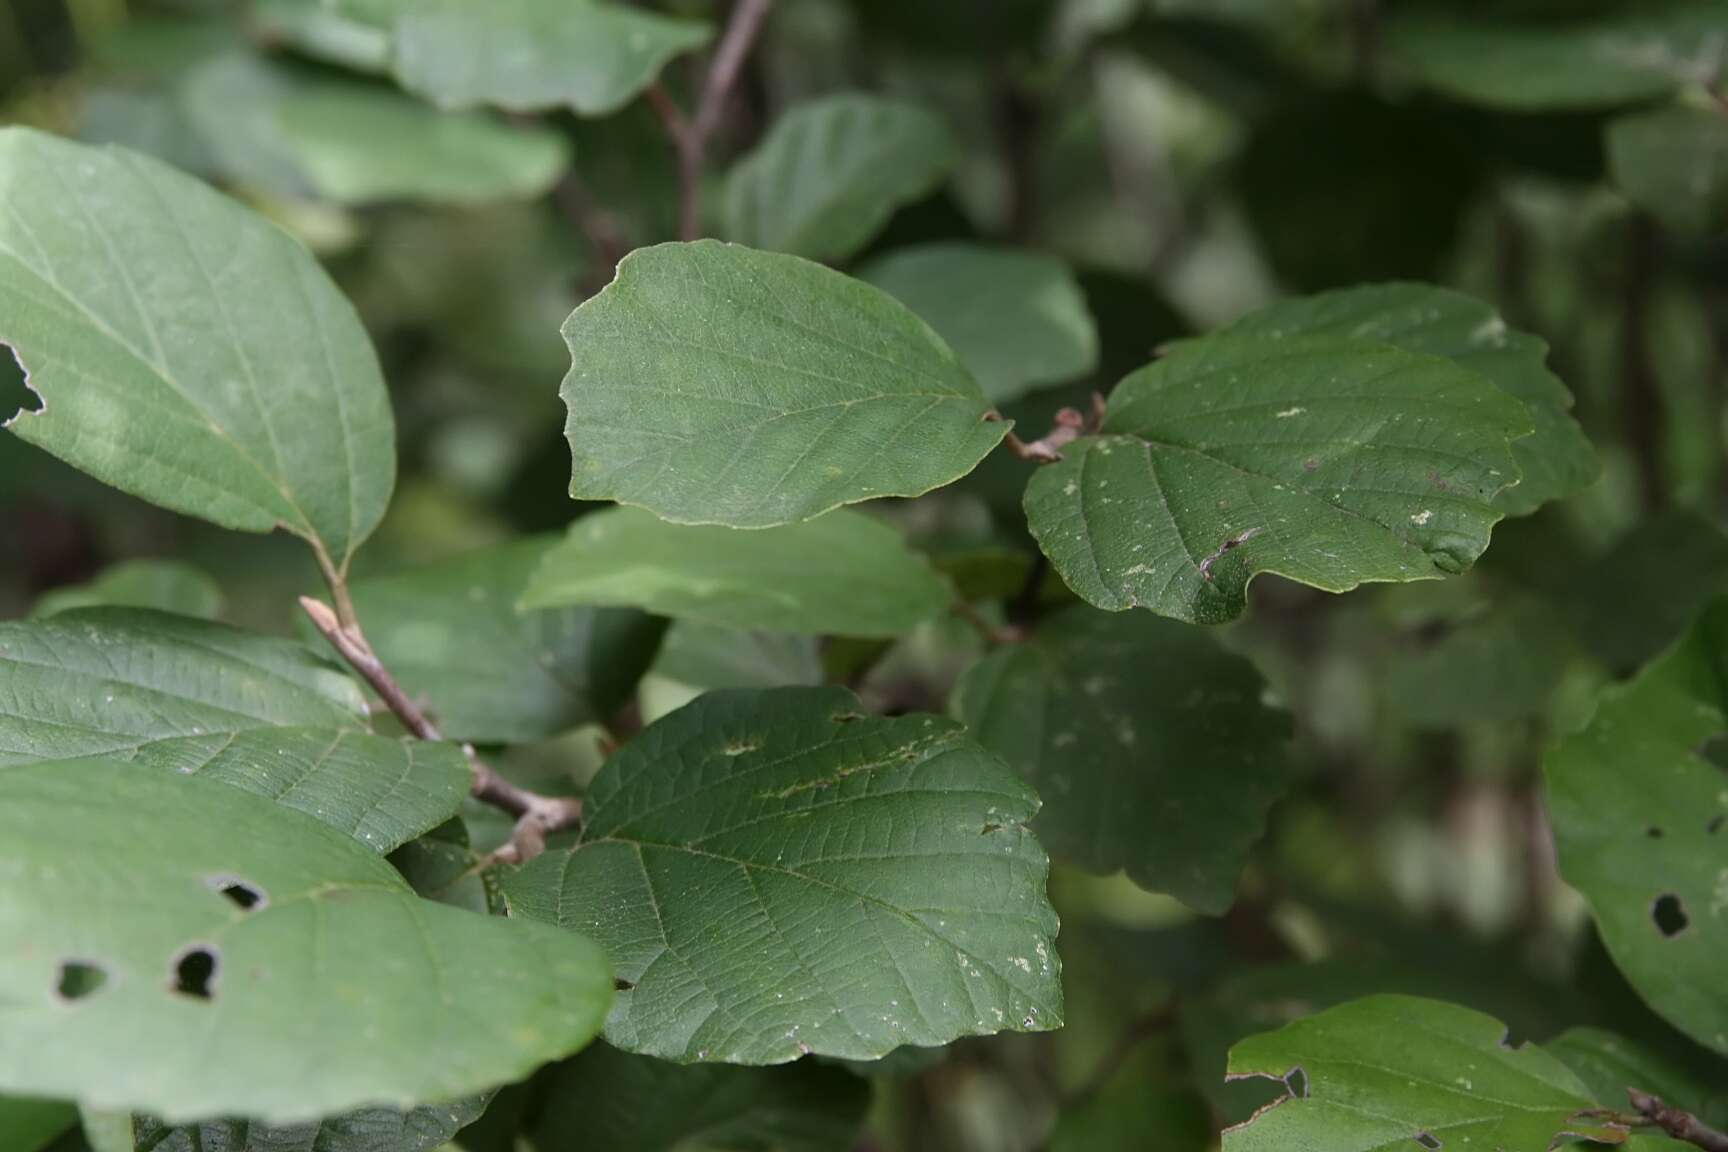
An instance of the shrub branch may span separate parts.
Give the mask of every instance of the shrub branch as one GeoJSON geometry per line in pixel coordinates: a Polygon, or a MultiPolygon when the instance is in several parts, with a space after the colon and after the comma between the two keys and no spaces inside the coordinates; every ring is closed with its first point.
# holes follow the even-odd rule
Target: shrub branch
{"type": "Polygon", "coordinates": [[[1708,1152],[1728,1152],[1728,1134],[1707,1126],[1690,1113],[1672,1107],[1657,1096],[1634,1089],[1628,1089],[1628,1097],[1632,1106],[1647,1126],[1655,1127],[1673,1139],[1693,1145],[1708,1152]]]}

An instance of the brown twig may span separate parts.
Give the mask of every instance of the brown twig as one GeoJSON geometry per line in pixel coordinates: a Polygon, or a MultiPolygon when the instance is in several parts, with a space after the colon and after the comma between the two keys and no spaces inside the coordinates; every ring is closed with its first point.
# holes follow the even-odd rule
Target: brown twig
{"type": "Polygon", "coordinates": [[[661,83],[647,88],[645,96],[661,120],[677,154],[680,186],[680,238],[689,242],[701,237],[701,185],[709,142],[719,126],[731,93],[772,4],[772,0],[738,0],[733,8],[726,27],[703,82],[694,114],[688,117],[661,83]]]}
{"type": "Polygon", "coordinates": [[[1000,627],[994,624],[971,604],[963,599],[956,599],[952,606],[953,613],[967,623],[981,636],[988,645],[995,647],[1018,642],[1023,638],[1020,629],[1012,624],[1000,627]]]}
{"type": "MultiPolygon", "coordinates": [[[[1061,449],[1084,435],[1095,434],[1101,426],[1105,410],[1105,403],[1101,394],[1095,392],[1092,396],[1092,412],[1089,416],[1072,407],[1064,407],[1053,416],[1053,428],[1045,436],[1030,442],[1022,440],[1011,431],[1006,434],[1003,442],[1016,457],[1042,464],[1057,462],[1063,459],[1061,449]]],[[[993,409],[985,414],[986,421],[1001,422],[1004,418],[999,411],[993,409]]]]}
{"type": "MultiPolygon", "coordinates": [[[[471,746],[462,746],[474,776],[470,795],[517,818],[511,839],[491,857],[495,861],[520,864],[543,852],[547,835],[575,825],[581,819],[581,801],[575,798],[543,796],[515,786],[478,758],[471,746]]],[[[300,597],[300,604],[310,620],[335,650],[374,691],[411,734],[424,741],[441,742],[444,737],[418,704],[399,686],[368,644],[357,623],[345,624],[330,606],[312,597],[300,597]]],[[[344,582],[332,581],[332,595],[340,602],[348,600],[344,582]]]]}
{"type": "Polygon", "coordinates": [[[1628,1089],[1628,1100],[1647,1125],[1657,1128],[1673,1139],[1688,1143],[1707,1152],[1728,1152],[1728,1134],[1707,1126],[1690,1113],[1672,1107],[1656,1096],[1636,1089],[1628,1089]]]}
{"type": "Polygon", "coordinates": [[[588,271],[581,286],[584,295],[593,295],[613,279],[617,266],[630,249],[629,241],[616,218],[599,203],[585,184],[573,172],[566,175],[554,189],[555,199],[568,218],[585,235],[596,265],[588,271]]]}

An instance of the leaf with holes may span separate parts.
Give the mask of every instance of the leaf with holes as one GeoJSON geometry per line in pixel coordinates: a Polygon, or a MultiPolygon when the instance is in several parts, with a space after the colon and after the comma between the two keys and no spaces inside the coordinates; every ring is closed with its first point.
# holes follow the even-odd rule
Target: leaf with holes
{"type": "Polygon", "coordinates": [[[585,604],[629,605],[662,615],[743,629],[869,637],[891,637],[907,632],[948,607],[953,591],[894,528],[861,512],[841,508],[813,520],[749,532],[722,527],[671,524],[637,508],[617,508],[588,515],[574,524],[566,541],[548,554],[522,596],[526,609],[585,604]]]}
{"type": "Polygon", "coordinates": [[[1386,21],[1382,33],[1386,56],[1427,87],[1451,97],[1487,107],[1526,112],[1602,109],[1658,98],[1713,74],[1721,48],[1722,8],[1713,0],[1634,0],[1630,3],[1598,5],[1599,11],[1561,20],[1530,14],[1497,16],[1472,8],[1456,11],[1419,7],[1401,10],[1386,21]]]}
{"type": "Polygon", "coordinates": [[[31,615],[41,617],[79,608],[103,606],[143,608],[208,619],[215,619],[221,612],[222,592],[216,582],[204,572],[189,565],[167,560],[134,560],[111,565],[88,583],[57,588],[43,595],[32,607],[31,615]]]}
{"type": "Polygon", "coordinates": [[[232,528],[265,533],[279,526],[304,537],[339,571],[381,519],[395,480],[394,428],[377,359],[353,309],[308,252],[287,234],[217,192],[159,162],[121,149],[84,147],[20,127],[0,131],[0,341],[15,350],[43,407],[12,420],[11,431],[108,483],[155,503],[232,528]]]}
{"type": "Polygon", "coordinates": [[[1510,329],[1491,306],[1461,293],[1424,284],[1397,283],[1344,289],[1281,302],[1246,316],[1225,332],[1276,339],[1331,337],[1379,341],[1416,353],[1442,357],[1483,376],[1524,403],[1535,432],[1513,443],[1512,453],[1522,479],[1499,493],[1493,503],[1509,516],[1527,515],[1546,503],[1580,491],[1596,481],[1600,468],[1593,449],[1570,412],[1574,400],[1564,385],[1546,366],[1547,344],[1538,337],[1510,329]]]}
{"type": "Polygon", "coordinates": [[[1584,1114],[1596,1106],[1582,1082],[1558,1060],[1535,1046],[1508,1046],[1505,1027],[1490,1016],[1439,1001],[1388,995],[1354,1001],[1236,1044],[1229,1057],[1231,1079],[1256,1077],[1285,1082],[1290,1095],[1224,1134],[1224,1152],[1286,1152],[1298,1148],[1350,1149],[1357,1152],[1491,1148],[1537,1152],[1557,1146],[1568,1135],[1609,1144],[1624,1143],[1627,1129],[1584,1114]]]}
{"type": "Polygon", "coordinates": [[[352,587],[355,607],[375,651],[410,695],[423,701],[447,738],[482,742],[530,742],[609,717],[628,700],[655,655],[665,625],[635,611],[570,606],[518,613],[517,602],[555,541],[550,536],[514,541],[419,568],[359,581],[352,587]]]}
{"type": "Polygon", "coordinates": [[[1226,652],[1198,628],[1150,616],[1122,619],[1081,606],[1043,620],[1031,641],[998,649],[968,671],[956,690],[955,712],[983,745],[1000,755],[1038,789],[1045,802],[1032,827],[1053,854],[1104,875],[1123,869],[1140,886],[1171,893],[1198,910],[1222,914],[1232,903],[1238,874],[1264,828],[1267,812],[1292,779],[1282,748],[1290,734],[1289,718],[1259,703],[1265,684],[1247,660],[1226,652]]]}
{"type": "Polygon", "coordinates": [[[1059,1027],[1063,1013],[1053,914],[1044,894],[1047,858],[1025,826],[1038,805],[1030,790],[955,724],[933,716],[867,717],[844,688],[712,692],[650,727],[607,762],[588,793],[588,823],[578,848],[541,857],[504,881],[513,915],[562,924],[591,936],[607,949],[624,984],[607,1024],[607,1040],[627,1051],[685,1062],[779,1063],[810,1053],[873,1060],[901,1045],[940,1045],[962,1036],[1059,1027]]]}
{"type": "Polygon", "coordinates": [[[1613,178],[1628,198],[1677,232],[1697,234],[1718,233],[1728,227],[1728,119],[1722,110],[1678,105],[1653,111],[1625,115],[1611,122],[1607,130],[1608,157],[1613,178]]]}
{"type": "Polygon", "coordinates": [[[1563,877],[1585,896],[1611,957],[1646,1002],[1676,1027],[1718,1053],[1728,1054],[1728,983],[1723,980],[1722,956],[1728,955],[1728,792],[1721,767],[1705,755],[1706,746],[1728,732],[1728,600],[1718,600],[1707,608],[1688,636],[1628,684],[1605,689],[1591,724],[1550,751],[1544,761],[1548,807],[1563,877]]]}
{"type": "Polygon", "coordinates": [[[366,1106],[410,1107],[466,1096],[519,1077],[584,1045],[602,1023],[612,981],[601,952],[576,934],[484,916],[420,900],[386,862],[338,830],[225,784],[140,770],[124,762],[92,760],[22,766],[0,772],[0,1091],[70,1098],[97,1110],[144,1112],[174,1124],[237,1114],[275,1125],[295,1124],[366,1106]],[[332,1044],[333,1035],[364,1042],[332,1044]]]}
{"type": "Polygon", "coordinates": [[[446,109],[491,105],[517,112],[537,112],[567,106],[583,116],[606,116],[618,111],[652,84],[669,59],[702,47],[712,35],[708,24],[672,18],[625,4],[586,0],[425,0],[337,0],[335,11],[388,34],[391,69],[401,85],[446,109]]]}
{"type": "Polygon", "coordinates": [[[404,1112],[387,1109],[371,1108],[302,1125],[273,1127],[242,1120],[219,1120],[178,1128],[144,1117],[134,1121],[137,1152],[431,1152],[446,1145],[463,1128],[477,1120],[484,1111],[488,1096],[475,1096],[447,1105],[432,1105],[404,1112]]]}
{"type": "Polygon", "coordinates": [[[545,1107],[533,1124],[532,1144],[540,1152],[587,1152],[598,1147],[614,1152],[678,1152],[685,1149],[771,1149],[775,1152],[845,1152],[853,1147],[871,1097],[866,1082],[841,1068],[808,1060],[787,1068],[749,1068],[719,1065],[683,1066],[623,1053],[603,1043],[593,1045],[549,1075],[545,1107]]]}
{"type": "Polygon", "coordinates": [[[955,243],[947,243],[897,250],[865,267],[859,277],[894,296],[929,323],[950,345],[993,403],[1003,404],[1040,385],[1063,383],[1086,375],[1096,367],[1099,354],[1097,331],[1081,290],[1064,263],[1039,253],[955,243]]]}
{"type": "Polygon", "coordinates": [[[1519,478],[1509,444],[1532,430],[1525,406],[1481,376],[1445,360],[1370,341],[1320,338],[1289,340],[1223,334],[1190,344],[1125,379],[1113,393],[1100,433],[1070,445],[1062,462],[1039,469],[1027,489],[1025,504],[1032,533],[1069,586],[1092,604],[1115,611],[1141,606],[1189,622],[1218,623],[1239,615],[1252,577],[1268,571],[1326,591],[1342,592],[1364,583],[1441,578],[1467,569],[1485,548],[1501,512],[1492,504],[1499,491],[1519,478]]]}
{"type": "Polygon", "coordinates": [[[639,505],[670,521],[759,528],[809,519],[838,506],[882,497],[918,495],[966,475],[1002,439],[1007,427],[984,420],[988,406],[977,384],[930,328],[885,293],[804,259],[704,241],[643,248],[625,258],[612,285],[574,311],[563,329],[574,362],[560,392],[570,410],[566,431],[573,454],[572,497],[639,505]]]}
{"type": "Polygon", "coordinates": [[[472,783],[472,772],[462,751],[453,745],[393,739],[353,731],[298,728],[257,728],[249,730],[159,740],[116,755],[141,766],[220,781],[302,812],[351,835],[382,855],[440,826],[458,813],[472,783]]]}
{"type": "Polygon", "coordinates": [[[899,207],[931,193],[956,163],[956,146],[942,119],[917,105],[865,94],[845,93],[799,103],[780,118],[757,149],[738,163],[727,178],[724,210],[725,238],[755,247],[832,263],[847,260],[865,246],[899,207]]]}
{"type": "Polygon", "coordinates": [[[365,725],[364,702],[350,678],[300,644],[201,620],[130,608],[75,609],[38,620],[0,624],[0,766],[117,752],[171,737],[194,737],[286,726],[359,729],[365,725]]]}

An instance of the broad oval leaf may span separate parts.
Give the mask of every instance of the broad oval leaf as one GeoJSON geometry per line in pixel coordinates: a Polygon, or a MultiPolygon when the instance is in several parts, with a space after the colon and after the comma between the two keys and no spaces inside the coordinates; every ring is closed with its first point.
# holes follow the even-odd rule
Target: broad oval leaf
{"type": "Polygon", "coordinates": [[[1259,703],[1265,685],[1249,661],[1224,651],[1211,636],[1191,626],[1146,615],[1123,620],[1082,606],[1046,618],[1030,642],[1003,647],[969,669],[956,691],[955,712],[984,746],[999,754],[1037,788],[1045,803],[1031,827],[1052,853],[1103,875],[1123,869],[1140,886],[1171,893],[1196,909],[1217,915],[1231,906],[1239,872],[1264,829],[1267,812],[1291,782],[1283,747],[1292,731],[1288,717],[1259,703]]]}
{"type": "Polygon", "coordinates": [[[1708,607],[1689,635],[1627,684],[1605,690],[1591,724],[1550,751],[1544,761],[1548,805],[1562,876],[1585,896],[1611,957],[1646,1002],[1677,1028],[1718,1053],[1728,1054],[1728,983],[1723,980],[1723,956],[1728,954],[1728,793],[1721,768],[1700,751],[1728,730],[1728,601],[1718,600],[1708,607]]]}
{"type": "Polygon", "coordinates": [[[1064,263],[1040,253],[957,243],[943,243],[895,251],[860,270],[859,277],[891,294],[926,321],[952,347],[992,403],[1007,403],[1035,386],[1065,382],[1086,375],[1098,365],[1099,349],[1096,327],[1078,283],[1064,263]]]}
{"type": "Polygon", "coordinates": [[[600,1026],[612,989],[606,962],[594,945],[571,933],[471,913],[420,900],[385,861],[334,828],[224,784],[96,760],[22,766],[0,775],[0,1090],[72,1098],[97,1110],[146,1112],[174,1124],[237,1114],[284,1126],[366,1106],[410,1107],[464,1096],[515,1078],[583,1046],[600,1026]],[[89,866],[99,844],[101,868],[89,866]]]}
{"type": "Polygon", "coordinates": [[[653,82],[668,60],[706,44],[712,32],[706,23],[669,17],[622,3],[577,0],[338,0],[337,10],[389,31],[392,72],[403,86],[445,108],[465,108],[485,104],[525,113],[567,106],[583,116],[605,116],[619,110],[653,82]]]}
{"type": "Polygon", "coordinates": [[[1625,115],[1609,123],[1606,138],[1610,168],[1616,183],[1632,202],[1652,213],[1667,227],[1681,233],[1708,234],[1728,229],[1728,122],[1721,110],[1678,105],[1654,111],[1625,115]]]}
{"type": "Polygon", "coordinates": [[[609,717],[628,700],[655,655],[665,625],[636,612],[583,607],[519,612],[516,604],[555,541],[542,537],[508,543],[419,568],[359,581],[352,588],[355,606],[372,646],[406,691],[424,701],[446,737],[486,743],[527,743],[609,717]]]}
{"type": "Polygon", "coordinates": [[[1473,1010],[1433,1000],[1385,994],[1349,1003],[1240,1042],[1229,1053],[1231,1079],[1258,1077],[1285,1082],[1292,1094],[1224,1134],[1224,1152],[1288,1152],[1295,1148],[1350,1149],[1354,1152],[1407,1152],[1411,1149],[1504,1148],[1543,1152],[1565,1134],[1616,1145],[1625,1141],[1627,1129],[1583,1114],[1596,1106],[1582,1082],[1561,1062],[1535,1046],[1511,1047],[1501,1022],[1473,1010]]]}
{"type": "Polygon", "coordinates": [[[521,599],[527,609],[586,604],[635,606],[664,616],[691,619],[738,629],[888,638],[904,633],[948,607],[952,589],[893,527],[861,512],[841,508],[809,521],[748,532],[722,527],[672,524],[640,509],[617,507],[578,519],[565,541],[547,554],[521,599]]]}
{"type": "Polygon", "coordinates": [[[1508,443],[1531,430],[1525,406],[1478,375],[1444,360],[1369,341],[1324,339],[1280,340],[1222,334],[1180,349],[1122,381],[1112,397],[1100,435],[1075,442],[1060,463],[1039,469],[1027,489],[1025,504],[1032,533],[1070,587],[1095,606],[1117,611],[1140,606],[1181,620],[1215,624],[1240,614],[1249,580],[1262,571],[1328,591],[1343,592],[1363,583],[1441,578],[1467,569],[1488,544],[1490,529],[1502,516],[1492,499],[1518,476],[1508,443]]]}
{"type": "Polygon", "coordinates": [[[623,1050],[685,1062],[779,1063],[808,1053],[873,1060],[901,1045],[940,1045],[966,1035],[1058,1028],[1063,1018],[1055,917],[1044,894],[1047,858],[1024,825],[1038,805],[1030,790],[951,722],[930,715],[883,719],[861,715],[853,694],[838,687],[712,692],[653,725],[607,762],[589,792],[584,841],[571,852],[546,854],[504,882],[513,915],[562,924],[594,937],[610,955],[623,984],[606,1027],[607,1040],[623,1050]]]}
{"type": "Polygon", "coordinates": [[[723,1065],[683,1066],[621,1052],[599,1042],[549,1074],[544,1108],[534,1121],[531,1137],[536,1152],[679,1152],[696,1149],[770,1149],[774,1152],[845,1152],[853,1147],[870,1101],[869,1088],[861,1078],[833,1065],[807,1061],[789,1068],[749,1068],[723,1065]]]}
{"type": "Polygon", "coordinates": [[[949,130],[937,116],[915,104],[865,94],[843,93],[797,104],[777,121],[763,142],[731,171],[726,184],[724,218],[726,238],[752,247],[793,254],[825,262],[841,262],[860,251],[900,207],[933,191],[954,165],[957,151],[949,130]]]}
{"type": "Polygon", "coordinates": [[[85,147],[19,127],[0,132],[0,341],[15,350],[44,406],[16,416],[8,426],[17,434],[98,478],[146,500],[235,529],[263,532],[282,527],[305,538],[339,571],[376,526],[389,500],[395,475],[394,427],[376,355],[353,309],[308,252],[286,233],[172,167],[121,149],[85,147]]]}
{"type": "Polygon", "coordinates": [[[364,725],[364,703],[352,680],[301,644],[206,621],[140,609],[93,608],[72,610],[39,620],[0,624],[0,766],[123,751],[161,739],[286,726],[358,728],[364,725]]]}
{"type": "Polygon", "coordinates": [[[220,1120],[174,1128],[144,1117],[134,1121],[137,1152],[428,1152],[442,1147],[483,1113],[489,1097],[482,1094],[447,1105],[431,1105],[406,1111],[372,1108],[291,1127],[273,1127],[244,1120],[220,1120]]]}
{"type": "Polygon", "coordinates": [[[472,783],[472,772],[462,751],[453,745],[387,738],[354,731],[298,728],[266,728],[159,740],[118,755],[136,764],[221,781],[297,810],[345,832],[382,855],[438,827],[458,813],[472,783]]]}
{"type": "Polygon", "coordinates": [[[967,474],[1000,441],[1007,428],[985,420],[988,405],[975,382],[930,328],[885,293],[806,260],[709,241],[642,248],[625,258],[612,285],[575,310],[563,328],[574,362],[560,392],[570,411],[566,430],[573,454],[572,497],[639,505],[670,521],[757,528],[809,519],[838,506],[881,497],[919,495],[967,474]]]}
{"type": "Polygon", "coordinates": [[[169,560],[135,560],[118,563],[103,570],[96,578],[83,584],[53,589],[39,598],[30,611],[33,616],[48,616],[76,608],[104,606],[143,608],[213,620],[221,613],[222,591],[211,577],[193,566],[169,560]]]}
{"type": "Polygon", "coordinates": [[[1498,16],[1476,9],[1457,11],[1406,9],[1386,21],[1382,34],[1387,54],[1427,86],[1449,96],[1488,107],[1527,112],[1607,108],[1657,98],[1712,73],[1720,47],[1722,8],[1713,0],[1635,0],[1631,3],[1600,5],[1600,11],[1555,18],[1513,14],[1498,16]]]}
{"type": "Polygon", "coordinates": [[[1373,340],[1418,353],[1443,357],[1482,375],[1525,404],[1535,432],[1514,442],[1512,452],[1522,479],[1501,491],[1493,502],[1509,516],[1527,515],[1543,504],[1580,491],[1595,481],[1601,469],[1591,445],[1570,413],[1574,398],[1546,365],[1548,346],[1541,338],[1509,328],[1491,306],[1457,291],[1416,283],[1395,283],[1338,290],[1280,302],[1246,317],[1226,329],[1226,333],[1281,339],[1317,336],[1373,340]]]}

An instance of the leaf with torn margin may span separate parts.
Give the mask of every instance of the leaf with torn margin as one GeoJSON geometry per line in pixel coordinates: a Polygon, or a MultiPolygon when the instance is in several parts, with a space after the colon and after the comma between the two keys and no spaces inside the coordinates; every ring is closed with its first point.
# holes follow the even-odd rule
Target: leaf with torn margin
{"type": "Polygon", "coordinates": [[[920,495],[964,476],[1003,439],[1008,426],[985,420],[988,406],[977,384],[929,327],[887,294],[808,260],[710,241],[640,248],[624,259],[612,284],[575,310],[562,329],[573,359],[560,393],[569,408],[573,498],[639,505],[672,522],[759,528],[810,519],[839,506],[883,497],[920,495]]]}
{"type": "Polygon", "coordinates": [[[1100,433],[1074,442],[1060,462],[1039,469],[1026,489],[1025,504],[1031,531],[1068,586],[1093,605],[1117,612],[1139,606],[1187,622],[1220,623],[1240,614],[1253,576],[1266,571],[1327,591],[1344,592],[1364,583],[1434,579],[1466,570],[1488,545],[1491,527],[1503,516],[1492,500],[1519,476],[1508,445],[1532,430],[1525,406],[1478,374],[1443,360],[1371,341],[1317,338],[1285,341],[1220,334],[1189,345],[1127,378],[1114,390],[1100,433]]]}
{"type": "Polygon", "coordinates": [[[1533,1152],[1554,1147],[1569,1135],[1615,1145],[1625,1142],[1627,1129],[1583,1114],[1596,1107],[1582,1082],[1558,1060],[1535,1046],[1508,1047],[1505,1027],[1490,1016],[1438,1001],[1386,994],[1348,1003],[1238,1043],[1230,1052],[1228,1077],[1283,1080],[1291,1094],[1223,1134],[1223,1152],[1289,1152],[1293,1148],[1348,1148],[1355,1152],[1408,1152],[1412,1149],[1506,1148],[1533,1152]]]}
{"type": "Polygon", "coordinates": [[[888,719],[860,715],[858,698],[841,687],[712,692],[645,729],[606,764],[588,792],[584,841],[569,853],[547,853],[503,882],[513,915],[577,928],[606,947],[624,984],[607,1024],[607,1040],[626,1051],[684,1062],[779,1063],[810,1054],[874,1060],[903,1044],[940,1046],[962,1036],[1059,1028],[1063,1016],[1055,916],[1043,891],[1049,862],[1025,825],[1038,806],[1030,789],[951,721],[920,714],[888,719]]]}
{"type": "Polygon", "coordinates": [[[265,533],[279,526],[307,540],[339,572],[383,516],[395,479],[394,427],[376,354],[353,308],[307,250],[280,228],[166,164],[122,149],[80,146],[30,129],[0,128],[0,340],[14,349],[44,407],[12,418],[11,431],[100,480],[154,503],[234,529],[265,533]]]}
{"type": "Polygon", "coordinates": [[[176,1124],[238,1114],[276,1125],[299,1124],[366,1106],[413,1107],[475,1094],[579,1049],[598,1031],[613,989],[608,965],[595,945],[571,933],[421,901],[383,859],[327,825],[222,783],[144,771],[120,761],[82,760],[0,770],[0,877],[8,878],[0,910],[0,1091],[70,1098],[97,1110],[143,1112],[176,1124]],[[101,868],[90,868],[90,845],[101,844],[101,868]],[[330,1044],[330,1036],[359,1036],[365,1043],[330,1044]]]}
{"type": "Polygon", "coordinates": [[[1728,792],[1721,769],[1700,751],[1728,727],[1728,598],[1710,603],[1687,636],[1625,684],[1604,689],[1590,725],[1554,746],[1544,758],[1547,803],[1562,876],[1585,897],[1610,956],[1647,1004],[1677,1028],[1717,1054],[1728,1054],[1728,983],[1723,980],[1723,956],[1728,955],[1728,792]]]}

